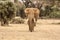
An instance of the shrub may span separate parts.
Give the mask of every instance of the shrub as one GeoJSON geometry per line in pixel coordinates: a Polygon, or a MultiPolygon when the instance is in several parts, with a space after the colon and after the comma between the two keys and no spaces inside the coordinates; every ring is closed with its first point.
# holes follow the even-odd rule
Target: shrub
{"type": "Polygon", "coordinates": [[[17,8],[15,4],[15,3],[10,2],[6,1],[1,1],[0,4],[0,15],[1,25],[3,25],[7,24],[8,26],[8,21],[10,21],[13,17],[14,19],[16,12],[17,8]]]}
{"type": "Polygon", "coordinates": [[[56,6],[52,8],[54,10],[50,13],[49,17],[52,18],[60,18],[60,9],[56,6]]]}
{"type": "Polygon", "coordinates": [[[15,15],[22,17],[20,18],[25,18],[24,8],[25,9],[26,8],[24,4],[23,3],[19,3],[19,1],[17,7],[18,7],[17,14],[15,15]]]}
{"type": "Polygon", "coordinates": [[[51,6],[49,10],[49,7],[44,10],[46,11],[41,11],[42,13],[41,12],[42,18],[60,18],[60,7],[59,7],[56,5],[52,6],[51,6]]]}
{"type": "Polygon", "coordinates": [[[14,24],[23,24],[25,22],[24,19],[23,19],[20,17],[16,17],[9,23],[14,24]]]}

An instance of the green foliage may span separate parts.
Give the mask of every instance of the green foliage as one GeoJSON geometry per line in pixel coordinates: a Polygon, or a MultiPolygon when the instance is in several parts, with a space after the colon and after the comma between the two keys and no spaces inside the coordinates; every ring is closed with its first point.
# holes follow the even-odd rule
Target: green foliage
{"type": "Polygon", "coordinates": [[[23,19],[20,17],[16,17],[9,23],[14,24],[23,24],[25,22],[24,19],[23,19]]]}
{"type": "Polygon", "coordinates": [[[56,5],[55,5],[51,8],[54,10],[50,13],[49,17],[52,18],[60,18],[60,10],[58,6],[56,5]]]}
{"type": "Polygon", "coordinates": [[[1,1],[11,1],[9,0],[0,0],[1,1]]]}
{"type": "Polygon", "coordinates": [[[15,3],[5,1],[1,1],[0,4],[0,19],[4,21],[4,20],[8,21],[6,20],[10,20],[15,17],[17,8],[15,4],[15,3]]]}
{"type": "Polygon", "coordinates": [[[0,2],[0,14],[3,14],[0,16],[5,17],[10,19],[14,17],[11,16],[14,16],[16,12],[16,7],[14,3],[10,2],[0,2]]]}
{"type": "Polygon", "coordinates": [[[50,6],[51,10],[48,8],[46,8],[44,12],[43,10],[41,14],[44,15],[41,17],[50,18],[60,18],[60,7],[59,7],[56,5],[55,5],[51,7],[50,6]]]}
{"type": "Polygon", "coordinates": [[[60,18],[60,10],[55,9],[57,10],[55,10],[54,8],[53,12],[50,13],[49,17],[52,18],[60,18]]]}

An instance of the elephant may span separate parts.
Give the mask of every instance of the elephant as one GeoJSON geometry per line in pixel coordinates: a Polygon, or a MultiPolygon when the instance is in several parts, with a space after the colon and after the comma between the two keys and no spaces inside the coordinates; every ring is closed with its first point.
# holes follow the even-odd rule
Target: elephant
{"type": "Polygon", "coordinates": [[[30,32],[34,31],[34,26],[36,26],[37,18],[38,20],[39,14],[40,12],[38,8],[26,8],[24,11],[27,18],[28,18],[28,22],[29,30],[30,32]]]}

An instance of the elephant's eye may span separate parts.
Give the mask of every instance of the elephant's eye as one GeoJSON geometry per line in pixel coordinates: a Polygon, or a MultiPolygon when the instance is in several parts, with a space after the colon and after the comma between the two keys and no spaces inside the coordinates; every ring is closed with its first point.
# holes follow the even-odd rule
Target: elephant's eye
{"type": "Polygon", "coordinates": [[[27,11],[29,11],[28,9],[27,11]]]}
{"type": "Polygon", "coordinates": [[[33,10],[36,11],[38,10],[33,10]]]}

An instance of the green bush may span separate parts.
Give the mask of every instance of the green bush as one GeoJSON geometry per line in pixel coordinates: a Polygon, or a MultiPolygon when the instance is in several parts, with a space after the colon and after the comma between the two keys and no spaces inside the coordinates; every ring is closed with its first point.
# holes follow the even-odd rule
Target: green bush
{"type": "Polygon", "coordinates": [[[44,18],[60,18],[60,8],[59,10],[60,6],[59,8],[57,5],[53,5],[55,6],[49,7],[52,9],[46,8],[46,10],[45,11],[41,11],[42,13],[40,14],[44,14],[41,16],[44,18]]]}
{"type": "Polygon", "coordinates": [[[17,8],[15,4],[15,3],[10,2],[6,1],[1,1],[0,4],[0,15],[1,25],[8,24],[8,21],[15,17],[17,8]]]}
{"type": "Polygon", "coordinates": [[[17,13],[16,15],[22,17],[20,18],[25,18],[24,8],[25,9],[26,8],[24,4],[19,2],[17,4],[17,10],[18,8],[17,13]]]}
{"type": "Polygon", "coordinates": [[[52,12],[49,16],[51,18],[60,18],[60,11],[56,11],[52,12]]]}
{"type": "Polygon", "coordinates": [[[12,20],[11,21],[10,23],[13,24],[23,24],[25,22],[24,19],[23,19],[20,17],[16,17],[12,20]]]}
{"type": "Polygon", "coordinates": [[[52,18],[60,18],[60,11],[58,7],[56,6],[52,8],[54,10],[50,13],[49,17],[52,18]]]}

